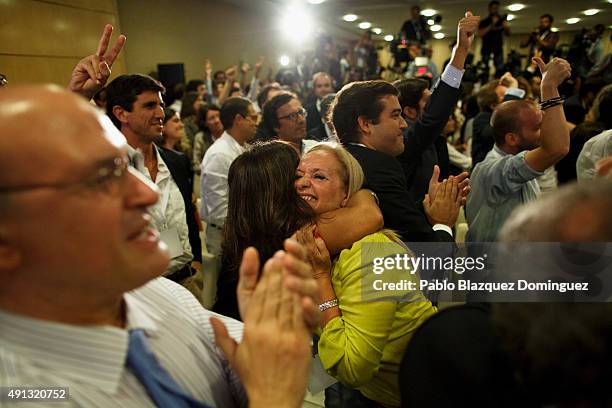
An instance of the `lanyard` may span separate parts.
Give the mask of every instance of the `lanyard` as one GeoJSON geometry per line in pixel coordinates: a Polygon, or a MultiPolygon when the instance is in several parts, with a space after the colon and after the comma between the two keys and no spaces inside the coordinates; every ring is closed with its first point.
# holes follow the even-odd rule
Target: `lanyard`
{"type": "Polygon", "coordinates": [[[170,176],[166,181],[165,185],[162,191],[162,196],[160,202],[160,206],[161,216],[163,220],[164,228],[165,229],[167,229],[167,223],[166,210],[168,206],[169,201],[170,189],[170,184],[172,180],[170,176]]]}

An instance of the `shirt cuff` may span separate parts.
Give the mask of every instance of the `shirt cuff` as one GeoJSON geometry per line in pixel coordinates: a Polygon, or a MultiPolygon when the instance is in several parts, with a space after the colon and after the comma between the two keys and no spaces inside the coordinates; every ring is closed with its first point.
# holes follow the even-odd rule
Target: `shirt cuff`
{"type": "Polygon", "coordinates": [[[505,90],[505,95],[511,95],[520,99],[523,99],[525,95],[525,91],[519,88],[507,88],[506,92],[505,90]]]}
{"type": "Polygon", "coordinates": [[[442,224],[436,224],[431,228],[435,231],[440,231],[438,230],[446,231],[452,238],[453,236],[452,230],[449,226],[442,224]]]}
{"type": "Polygon", "coordinates": [[[441,80],[451,87],[459,89],[463,75],[466,70],[461,70],[453,66],[449,63],[446,67],[444,71],[441,76],[441,80]]]}

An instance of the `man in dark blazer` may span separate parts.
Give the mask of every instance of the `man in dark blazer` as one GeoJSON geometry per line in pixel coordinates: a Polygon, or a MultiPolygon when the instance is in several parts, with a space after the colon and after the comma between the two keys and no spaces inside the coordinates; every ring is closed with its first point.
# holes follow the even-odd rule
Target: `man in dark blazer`
{"type": "Polygon", "coordinates": [[[193,170],[189,159],[185,154],[157,146],[160,155],[168,167],[172,176],[180,191],[185,205],[185,210],[186,220],[189,232],[189,241],[192,249],[193,257],[193,262],[198,262],[201,266],[202,258],[202,252],[199,226],[197,220],[198,216],[193,201],[193,170]]]}
{"type": "MultiPolygon", "coordinates": [[[[452,229],[456,220],[460,204],[462,191],[456,178],[450,178],[438,184],[439,167],[433,167],[427,194],[423,198],[422,211],[410,195],[405,173],[400,162],[396,159],[404,150],[404,139],[403,130],[407,128],[398,98],[399,91],[392,85],[383,81],[367,81],[347,85],[338,93],[333,110],[333,123],[339,138],[360,163],[364,171],[366,180],[365,186],[377,194],[385,222],[385,226],[398,232],[405,241],[416,242],[453,242],[452,229]],[[452,197],[447,193],[450,189],[455,189],[452,197]]],[[[479,18],[468,13],[459,23],[459,41],[453,52],[451,63],[443,75],[441,80],[450,82],[458,88],[465,59],[478,26],[479,18]]],[[[439,83],[431,98],[428,110],[432,106],[447,106],[440,101],[439,83]]],[[[439,127],[438,136],[448,118],[447,114],[439,127]]],[[[422,115],[420,121],[426,120],[429,116],[422,115]]],[[[452,107],[457,99],[448,102],[452,107]]]]}
{"type": "Polygon", "coordinates": [[[311,131],[324,123],[324,119],[321,113],[321,102],[324,97],[334,91],[332,78],[327,72],[318,72],[313,75],[313,98],[306,104],[305,108],[308,113],[306,120],[307,131],[311,131]]]}
{"type": "Polygon", "coordinates": [[[445,179],[449,174],[449,164],[448,151],[445,138],[441,137],[442,131],[459,98],[459,89],[446,83],[447,71],[445,70],[442,80],[438,82],[433,93],[427,88],[427,82],[421,79],[412,78],[394,82],[400,93],[399,99],[402,110],[402,115],[408,123],[408,127],[404,131],[404,150],[397,158],[403,166],[412,200],[420,203],[427,192],[434,165],[438,165],[440,169],[440,176],[445,179]]]}

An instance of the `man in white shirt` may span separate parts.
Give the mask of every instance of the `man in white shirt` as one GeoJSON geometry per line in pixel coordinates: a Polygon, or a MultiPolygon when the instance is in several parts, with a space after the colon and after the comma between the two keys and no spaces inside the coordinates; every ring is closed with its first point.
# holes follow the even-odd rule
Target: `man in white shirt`
{"type": "MultiPolygon", "coordinates": [[[[146,75],[120,75],[107,86],[107,114],[119,130],[124,134],[130,147],[130,163],[158,186],[161,194],[160,199],[150,210],[155,226],[161,234],[161,239],[168,246],[171,260],[165,275],[178,283],[192,274],[190,264],[194,256],[189,239],[189,231],[187,220],[194,217],[190,192],[183,195],[179,187],[179,183],[190,184],[184,180],[176,180],[175,177],[187,178],[187,175],[169,167],[170,163],[164,160],[159,149],[154,142],[161,140],[163,127],[164,109],[162,94],[165,90],[161,84],[146,75]]],[[[193,266],[199,269],[199,264],[193,266]]]]}
{"type": "Polygon", "coordinates": [[[228,195],[228,175],[231,164],[244,150],[245,143],[253,139],[257,128],[258,116],[252,104],[248,99],[241,97],[231,97],[223,104],[220,114],[220,118],[225,130],[221,137],[215,141],[205,154],[201,164],[201,196],[202,200],[201,216],[206,222],[206,243],[208,252],[218,257],[221,253],[222,229],[227,215],[228,195]]]}
{"type": "MultiPolygon", "coordinates": [[[[24,387],[68,388],[62,406],[155,406],[154,380],[147,382],[130,356],[138,355],[153,358],[174,381],[182,397],[194,399],[207,406],[230,407],[247,405],[258,407],[278,405],[300,407],[309,372],[311,328],[318,323],[313,297],[317,289],[301,245],[291,242],[265,266],[258,284],[258,255],[252,248],[245,252],[238,292],[241,316],[244,320],[244,337],[240,345],[231,340],[221,318],[234,338],[241,336],[242,324],[203,310],[191,294],[169,280],[158,277],[166,268],[169,258],[147,211],[160,197],[153,183],[128,165],[126,140],[106,117],[79,97],[53,86],[39,87],[16,87],[0,93],[0,120],[5,131],[0,134],[0,337],[0,400],[4,403],[11,393],[24,387]],[[139,333],[150,353],[143,353],[131,341],[139,333]]],[[[56,406],[58,399],[39,406],[56,406]]]]}

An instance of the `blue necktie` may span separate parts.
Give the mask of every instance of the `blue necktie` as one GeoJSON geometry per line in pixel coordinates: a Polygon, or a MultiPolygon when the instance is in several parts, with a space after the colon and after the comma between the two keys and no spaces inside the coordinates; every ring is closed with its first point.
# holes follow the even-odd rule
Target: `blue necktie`
{"type": "Polygon", "coordinates": [[[211,408],[207,405],[198,401],[183,391],[170,375],[159,363],[149,348],[146,337],[143,330],[130,330],[127,360],[126,364],[145,388],[148,394],[158,407],[163,408],[187,408],[191,407],[202,408],[211,408]]]}

